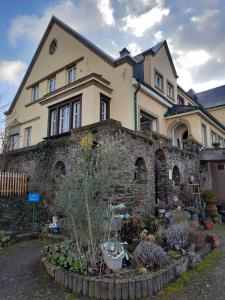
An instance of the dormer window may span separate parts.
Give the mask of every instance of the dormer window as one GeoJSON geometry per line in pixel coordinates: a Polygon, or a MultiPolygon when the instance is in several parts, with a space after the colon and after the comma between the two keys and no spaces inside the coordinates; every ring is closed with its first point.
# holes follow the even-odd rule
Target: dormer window
{"type": "Polygon", "coordinates": [[[49,79],[49,83],[48,90],[50,92],[52,92],[56,90],[56,77],[53,77],[49,79]]]}
{"type": "Polygon", "coordinates": [[[167,95],[169,98],[174,99],[174,88],[172,84],[168,82],[167,83],[167,95]]]}
{"type": "Polygon", "coordinates": [[[76,79],[76,71],[75,67],[68,69],[67,74],[67,80],[68,84],[69,84],[75,81],[76,79]]]}
{"type": "Polygon", "coordinates": [[[37,85],[33,87],[32,92],[32,101],[37,101],[39,98],[39,85],[37,85]]]}
{"type": "Polygon", "coordinates": [[[162,91],[163,89],[163,76],[156,71],[155,72],[155,87],[162,91]]]}

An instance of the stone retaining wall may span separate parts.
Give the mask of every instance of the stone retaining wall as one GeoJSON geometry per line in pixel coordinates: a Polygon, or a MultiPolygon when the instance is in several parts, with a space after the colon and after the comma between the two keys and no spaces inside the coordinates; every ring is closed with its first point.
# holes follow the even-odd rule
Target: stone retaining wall
{"type": "Polygon", "coordinates": [[[186,151],[171,146],[171,141],[166,137],[151,131],[141,132],[135,132],[122,127],[121,123],[113,120],[108,121],[83,127],[73,131],[69,134],[65,136],[61,136],[55,139],[48,139],[49,144],[53,143],[47,152],[46,156],[48,163],[48,168],[43,168],[37,159],[38,147],[41,145],[16,150],[10,153],[10,158],[8,164],[8,171],[27,172],[29,176],[29,191],[37,191],[42,194],[43,204],[46,209],[53,204],[55,188],[55,167],[58,162],[63,163],[65,167],[65,172],[67,172],[76,165],[76,155],[79,144],[80,138],[87,135],[87,133],[92,132],[96,141],[100,141],[105,134],[121,131],[124,135],[124,144],[126,144],[132,156],[132,162],[134,166],[138,158],[143,158],[146,168],[146,178],[140,182],[134,181],[133,189],[131,195],[122,195],[123,199],[141,196],[143,205],[148,211],[153,211],[156,204],[156,198],[166,205],[173,206],[173,200],[174,192],[172,180],[169,180],[169,170],[173,170],[174,166],[179,167],[180,176],[181,181],[186,181],[191,174],[198,180],[199,162],[198,154],[190,150],[186,151]],[[165,163],[159,167],[158,186],[156,187],[157,168],[156,164],[161,160],[156,160],[156,154],[159,149],[165,159],[165,163]]]}
{"type": "MultiPolygon", "coordinates": [[[[155,295],[172,280],[179,276],[187,270],[189,266],[189,260],[187,256],[185,256],[168,266],[168,267],[157,272],[149,272],[139,277],[124,279],[114,279],[116,280],[95,277],[83,276],[70,272],[60,267],[50,265],[46,260],[42,259],[43,265],[47,272],[52,278],[75,294],[97,299],[112,300],[126,300],[143,299],[155,295]]],[[[207,244],[199,253],[202,258],[212,250],[211,244],[207,244]]]]}

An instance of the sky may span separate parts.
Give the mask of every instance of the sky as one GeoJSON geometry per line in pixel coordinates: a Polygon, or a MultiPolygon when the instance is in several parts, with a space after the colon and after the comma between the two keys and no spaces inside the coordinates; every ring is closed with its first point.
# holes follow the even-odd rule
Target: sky
{"type": "Polygon", "coordinates": [[[12,101],[22,79],[43,34],[53,14],[79,32],[106,52],[115,58],[119,56],[119,51],[125,46],[135,55],[166,39],[179,77],[177,82],[186,90],[192,88],[197,92],[225,84],[225,39],[224,35],[225,23],[225,0],[94,0],[13,0],[0,0],[0,96],[3,100],[3,104],[7,106],[12,101]]]}

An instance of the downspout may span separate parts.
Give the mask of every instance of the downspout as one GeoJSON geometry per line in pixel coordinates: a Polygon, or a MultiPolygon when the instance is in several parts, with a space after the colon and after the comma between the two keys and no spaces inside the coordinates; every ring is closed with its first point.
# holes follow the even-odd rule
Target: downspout
{"type": "Polygon", "coordinates": [[[138,86],[134,93],[134,127],[136,132],[138,129],[138,119],[137,121],[138,115],[138,111],[137,107],[138,109],[137,100],[137,94],[140,89],[140,83],[138,80],[138,86]]]}

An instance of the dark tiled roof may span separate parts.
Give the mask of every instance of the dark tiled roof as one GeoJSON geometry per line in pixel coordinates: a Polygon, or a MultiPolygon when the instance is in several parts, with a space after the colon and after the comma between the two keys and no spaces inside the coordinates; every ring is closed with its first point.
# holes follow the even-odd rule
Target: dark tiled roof
{"type": "Polygon", "coordinates": [[[194,111],[200,109],[196,106],[180,105],[173,105],[171,109],[170,107],[166,113],[165,112],[165,117],[175,115],[189,112],[194,111]]]}
{"type": "Polygon", "coordinates": [[[204,91],[201,92],[196,94],[198,102],[206,108],[218,107],[219,106],[225,105],[225,85],[204,91]]]}

